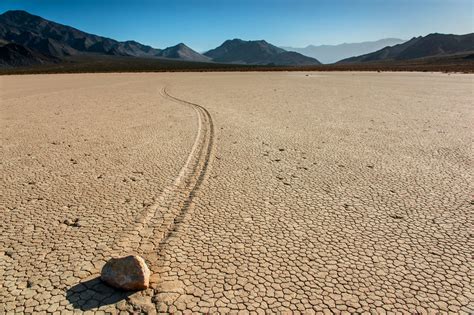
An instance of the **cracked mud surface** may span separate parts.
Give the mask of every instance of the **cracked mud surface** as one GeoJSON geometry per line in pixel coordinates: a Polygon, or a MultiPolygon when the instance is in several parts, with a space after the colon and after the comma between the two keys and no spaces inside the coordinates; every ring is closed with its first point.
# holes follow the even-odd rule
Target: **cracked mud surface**
{"type": "Polygon", "coordinates": [[[1,159],[0,248],[0,313],[136,312],[163,313],[400,313],[469,313],[474,310],[473,267],[473,200],[471,170],[473,76],[411,73],[249,73],[113,74],[0,76],[1,159]],[[146,258],[153,272],[151,288],[139,293],[118,292],[103,285],[96,277],[108,257],[137,252],[146,258]]]}

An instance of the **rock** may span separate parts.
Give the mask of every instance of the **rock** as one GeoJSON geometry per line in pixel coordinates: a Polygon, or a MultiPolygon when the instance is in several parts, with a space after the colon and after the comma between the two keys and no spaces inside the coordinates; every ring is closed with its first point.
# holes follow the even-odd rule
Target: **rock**
{"type": "Polygon", "coordinates": [[[11,258],[13,257],[14,253],[15,252],[11,249],[8,249],[4,251],[5,255],[11,258]]]}
{"type": "Polygon", "coordinates": [[[150,271],[143,258],[135,255],[125,256],[127,257],[116,258],[112,258],[103,266],[101,273],[101,280],[113,287],[125,290],[142,290],[148,288],[149,285],[150,271]]]}
{"type": "Polygon", "coordinates": [[[68,226],[75,227],[81,227],[81,222],[80,224],[79,218],[76,218],[74,221],[69,219],[65,219],[62,223],[68,226]]]}

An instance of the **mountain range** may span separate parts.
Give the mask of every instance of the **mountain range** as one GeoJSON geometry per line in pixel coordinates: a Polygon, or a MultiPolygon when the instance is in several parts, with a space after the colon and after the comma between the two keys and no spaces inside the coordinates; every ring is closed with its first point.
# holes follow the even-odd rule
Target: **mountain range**
{"type": "Polygon", "coordinates": [[[331,64],[343,59],[373,52],[385,47],[403,43],[405,40],[394,38],[386,38],[375,41],[371,41],[356,43],[345,43],[337,45],[318,45],[320,46],[310,45],[304,48],[286,47],[280,47],[288,51],[292,51],[300,53],[306,56],[312,57],[317,59],[324,64],[331,64]]]}
{"type": "Polygon", "coordinates": [[[81,31],[72,27],[53,22],[21,10],[13,10],[0,14],[0,24],[1,56],[5,56],[0,62],[4,66],[28,65],[62,60],[71,56],[96,54],[101,55],[175,59],[186,61],[213,62],[220,62],[256,65],[265,65],[269,64],[289,66],[298,65],[316,65],[321,64],[316,59],[310,58],[297,53],[287,52],[264,41],[251,41],[233,40],[234,46],[235,52],[228,51],[226,55],[222,54],[223,48],[225,51],[229,41],[224,42],[221,46],[215,49],[219,53],[219,58],[214,58],[211,51],[203,55],[193,50],[182,43],[162,50],[141,44],[135,41],[126,41],[122,42],[81,31]],[[251,54],[244,53],[247,48],[252,48],[251,54]]]}
{"type": "Polygon", "coordinates": [[[6,12],[0,15],[0,68],[28,67],[40,64],[75,64],[87,61],[90,67],[99,63],[108,69],[119,62],[122,68],[139,64],[141,69],[148,69],[146,64],[153,64],[154,69],[159,65],[184,69],[198,64],[200,69],[223,67],[227,69],[238,65],[257,66],[313,67],[318,66],[322,67],[318,59],[328,62],[332,62],[339,58],[363,53],[355,57],[344,58],[336,65],[346,65],[394,62],[398,63],[430,57],[437,57],[429,62],[442,63],[446,60],[451,64],[453,54],[458,62],[471,61],[474,53],[474,33],[463,35],[439,34],[430,34],[426,36],[415,37],[408,41],[390,38],[372,42],[335,45],[310,46],[292,51],[272,45],[264,40],[255,40],[247,41],[240,39],[227,40],[218,47],[201,54],[182,43],[163,49],[156,48],[133,41],[118,41],[113,39],[84,32],[72,27],[53,22],[25,11],[15,10],[6,12]]]}
{"type": "Polygon", "coordinates": [[[6,41],[15,43],[45,55],[56,57],[62,57],[80,54],[81,53],[94,53],[111,55],[148,56],[152,56],[160,51],[149,46],[143,45],[134,41],[119,42],[112,39],[83,32],[74,28],[56,23],[28,13],[24,11],[8,11],[0,15],[0,38],[6,41]]]}
{"type": "Polygon", "coordinates": [[[338,62],[339,64],[358,63],[397,61],[403,61],[431,57],[447,56],[465,53],[474,53],[474,33],[462,35],[444,34],[433,33],[426,36],[415,37],[404,43],[383,48],[377,51],[371,53],[345,59],[338,62]]]}

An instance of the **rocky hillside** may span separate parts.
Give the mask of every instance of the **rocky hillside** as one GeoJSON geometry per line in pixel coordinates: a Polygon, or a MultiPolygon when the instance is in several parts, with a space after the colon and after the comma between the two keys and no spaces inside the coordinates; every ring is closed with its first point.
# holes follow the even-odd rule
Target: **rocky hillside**
{"type": "Polygon", "coordinates": [[[290,66],[313,65],[318,65],[321,63],[316,59],[294,52],[289,52],[281,48],[275,46],[263,40],[253,41],[246,41],[239,39],[234,39],[232,40],[228,40],[218,47],[207,52],[204,55],[216,62],[256,65],[283,65],[290,66]]]}

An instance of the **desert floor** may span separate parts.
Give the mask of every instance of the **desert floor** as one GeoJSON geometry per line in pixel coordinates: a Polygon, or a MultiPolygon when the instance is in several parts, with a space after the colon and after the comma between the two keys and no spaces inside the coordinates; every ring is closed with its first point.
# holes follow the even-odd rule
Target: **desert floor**
{"type": "Polygon", "coordinates": [[[0,229],[0,313],[142,312],[185,313],[365,313],[468,313],[474,310],[473,233],[472,148],[474,75],[418,73],[277,73],[194,73],[34,75],[0,77],[1,170],[0,229]],[[145,257],[153,273],[150,289],[140,292],[119,292],[104,285],[97,277],[107,258],[135,252],[145,257]]]}

